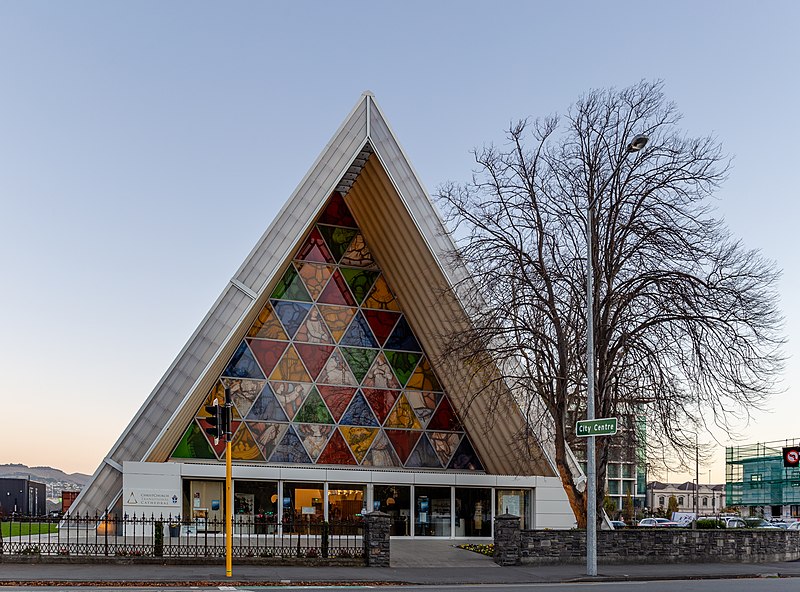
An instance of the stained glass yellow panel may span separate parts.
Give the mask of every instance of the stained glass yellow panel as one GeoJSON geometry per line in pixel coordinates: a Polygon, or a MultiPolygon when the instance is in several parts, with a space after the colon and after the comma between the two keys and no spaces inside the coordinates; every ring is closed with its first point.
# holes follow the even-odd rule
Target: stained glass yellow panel
{"type": "Polygon", "coordinates": [[[250,431],[244,421],[237,431],[231,444],[231,449],[232,459],[250,461],[256,460],[261,461],[265,460],[250,431]]]}
{"type": "Polygon", "coordinates": [[[356,308],[331,305],[318,305],[318,308],[324,319],[334,339],[337,343],[340,341],[353,317],[358,312],[356,308]]]}
{"type": "Polygon", "coordinates": [[[378,428],[372,428],[357,426],[341,426],[340,430],[354,455],[357,460],[360,464],[369,449],[372,442],[375,438],[378,432],[378,428]]]}
{"type": "Polygon", "coordinates": [[[382,274],[376,281],[370,293],[362,305],[364,308],[390,310],[400,312],[400,308],[393,294],[389,288],[382,274]]]}
{"type": "Polygon", "coordinates": [[[270,376],[270,380],[298,382],[311,382],[311,378],[307,372],[294,347],[290,345],[281,360],[277,365],[270,376]]]}
{"type": "Polygon", "coordinates": [[[313,301],[317,300],[335,269],[333,266],[316,263],[304,262],[295,262],[298,274],[302,279],[313,301]]]}
{"type": "Polygon", "coordinates": [[[406,388],[418,390],[433,391],[441,391],[442,389],[433,372],[427,357],[423,357],[406,385],[406,388]]]}
{"type": "Polygon", "coordinates": [[[272,305],[268,302],[259,314],[258,317],[248,332],[248,337],[254,337],[267,339],[288,340],[288,337],[285,332],[273,309],[272,305]]]}
{"type": "Polygon", "coordinates": [[[404,395],[401,395],[394,409],[387,419],[384,425],[388,428],[397,428],[420,429],[422,427],[413,410],[404,395]]]}

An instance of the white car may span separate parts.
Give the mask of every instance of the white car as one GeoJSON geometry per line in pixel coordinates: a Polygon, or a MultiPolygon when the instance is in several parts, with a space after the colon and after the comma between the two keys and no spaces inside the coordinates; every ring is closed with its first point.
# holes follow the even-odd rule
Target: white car
{"type": "Polygon", "coordinates": [[[639,527],[678,527],[681,525],[679,523],[668,520],[665,518],[645,518],[640,520],[638,524],[639,527]]]}
{"type": "Polygon", "coordinates": [[[747,526],[745,522],[742,518],[738,517],[726,517],[722,519],[726,528],[746,528],[747,526]]]}
{"type": "Polygon", "coordinates": [[[795,530],[800,531],[800,521],[796,521],[794,522],[788,526],[787,530],[795,530]]]}

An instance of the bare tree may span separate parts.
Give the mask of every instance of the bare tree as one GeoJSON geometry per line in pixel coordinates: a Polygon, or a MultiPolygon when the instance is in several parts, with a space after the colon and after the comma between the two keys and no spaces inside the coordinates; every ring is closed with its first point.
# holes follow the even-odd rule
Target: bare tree
{"type": "MultiPolygon", "coordinates": [[[[580,98],[565,116],[515,123],[508,131],[508,145],[488,147],[475,152],[478,167],[470,184],[442,186],[437,194],[458,246],[455,255],[467,273],[456,289],[472,314],[473,327],[449,337],[449,353],[458,355],[479,373],[489,364],[499,367],[527,412],[532,425],[549,425],[554,461],[580,527],[586,526],[586,494],[570,468],[566,444],[575,445],[574,422],[586,413],[586,208],[595,199],[593,246],[597,417],[646,417],[649,455],[673,453],[683,460],[694,455],[696,431],[716,426],[730,433],[732,418],[747,418],[752,410],[763,406],[782,367],[782,319],[777,306],[775,265],[731,236],[708,202],[725,177],[730,163],[714,137],[688,138],[678,128],[680,117],[674,104],[665,99],[661,82],[642,82],[622,90],[595,90],[580,98]],[[637,133],[651,138],[645,150],[627,155],[625,148],[637,133]]],[[[610,445],[609,439],[597,438],[597,482],[604,485],[610,445]]],[[[601,508],[605,490],[601,485],[594,501],[601,508]]]]}

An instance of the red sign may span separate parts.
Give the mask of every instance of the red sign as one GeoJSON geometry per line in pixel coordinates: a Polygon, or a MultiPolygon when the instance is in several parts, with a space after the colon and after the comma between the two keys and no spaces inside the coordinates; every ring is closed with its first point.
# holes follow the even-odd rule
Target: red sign
{"type": "Polygon", "coordinates": [[[783,453],[784,467],[796,467],[800,466],[800,446],[795,447],[791,447],[783,448],[783,453]]]}

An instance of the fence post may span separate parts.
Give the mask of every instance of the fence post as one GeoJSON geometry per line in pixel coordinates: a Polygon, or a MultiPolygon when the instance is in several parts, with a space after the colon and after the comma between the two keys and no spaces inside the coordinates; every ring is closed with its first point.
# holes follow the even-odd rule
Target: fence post
{"type": "Polygon", "coordinates": [[[494,536],[494,562],[501,566],[514,565],[518,564],[520,559],[520,517],[508,514],[503,514],[495,517],[494,536]]]}
{"type": "Polygon", "coordinates": [[[363,538],[364,546],[365,564],[369,567],[390,567],[390,518],[389,514],[379,511],[374,511],[364,515],[364,533],[363,538]]]}
{"type": "MultiPolygon", "coordinates": [[[[163,515],[159,519],[154,521],[154,539],[154,557],[163,557],[163,550],[164,544],[163,540],[164,536],[163,523],[163,515]]],[[[153,517],[151,514],[151,520],[153,517]]]]}
{"type": "Polygon", "coordinates": [[[328,521],[323,521],[321,527],[321,552],[322,558],[328,559],[329,554],[329,525],[328,521]]]}

